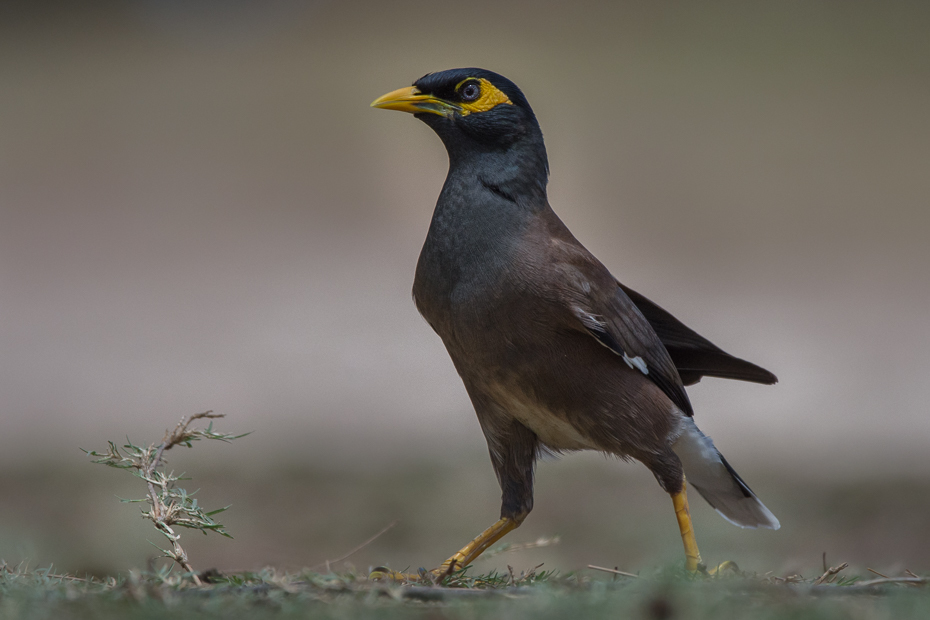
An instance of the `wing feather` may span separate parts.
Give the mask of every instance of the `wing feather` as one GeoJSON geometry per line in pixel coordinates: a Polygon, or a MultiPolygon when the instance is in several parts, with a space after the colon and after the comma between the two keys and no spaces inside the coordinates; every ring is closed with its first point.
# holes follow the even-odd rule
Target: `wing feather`
{"type": "Polygon", "coordinates": [[[581,326],[600,343],[618,356],[631,368],[640,371],[662,390],[680,410],[689,416],[693,415],[693,409],[675,365],[667,350],[639,309],[621,289],[617,288],[614,295],[598,300],[597,290],[586,296],[587,303],[574,303],[571,309],[581,326]]]}
{"type": "Polygon", "coordinates": [[[650,324],[670,355],[684,384],[689,385],[696,383],[704,376],[725,378],[765,384],[773,384],[777,382],[777,377],[766,369],[727,353],[683,324],[667,311],[634,290],[618,282],[618,286],[638,308],[650,324]]]}

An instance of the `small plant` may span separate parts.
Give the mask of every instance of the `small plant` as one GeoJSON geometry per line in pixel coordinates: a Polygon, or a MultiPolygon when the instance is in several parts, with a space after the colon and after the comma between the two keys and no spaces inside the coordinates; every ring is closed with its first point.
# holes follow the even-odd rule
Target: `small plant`
{"type": "Polygon", "coordinates": [[[191,448],[192,442],[202,439],[212,439],[227,442],[249,434],[233,435],[214,432],[212,420],[205,429],[189,428],[196,420],[221,418],[225,416],[208,411],[182,419],[173,429],[168,429],[162,442],[144,447],[135,445],[129,441],[121,449],[109,440],[107,452],[83,451],[90,456],[98,458],[92,462],[130,471],[146,482],[148,491],[144,499],[120,499],[126,503],[147,503],[150,509],[142,511],[142,516],[152,521],[156,529],[170,541],[171,550],[161,549],[165,557],[171,559],[192,575],[194,581],[200,586],[200,580],[191,565],[186,552],[179,544],[180,534],[176,533],[172,526],[176,526],[199,530],[205,534],[212,531],[228,538],[232,538],[223,525],[214,520],[213,516],[226,510],[229,506],[208,512],[201,507],[191,493],[176,486],[177,481],[190,479],[165,470],[164,452],[179,444],[191,448]]]}

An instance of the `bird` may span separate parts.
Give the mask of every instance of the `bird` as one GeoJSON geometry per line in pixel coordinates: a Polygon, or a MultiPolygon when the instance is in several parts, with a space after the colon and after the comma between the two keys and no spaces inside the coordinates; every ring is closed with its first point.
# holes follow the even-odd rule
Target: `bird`
{"type": "Polygon", "coordinates": [[[603,264],[577,240],[551,208],[547,194],[549,165],[541,128],[525,95],[510,79],[481,68],[459,68],[432,73],[374,100],[371,107],[410,113],[438,134],[448,154],[449,166],[416,267],[412,294],[416,307],[442,341],[474,407],[502,493],[500,519],[431,572],[440,575],[469,566],[485,549],[522,524],[532,509],[536,459],[543,454],[591,450],[644,464],[672,500],[685,553],[685,569],[693,573],[705,569],[695,538],[685,486],[693,487],[724,519],[740,527],[779,529],[779,522],[699,428],[685,387],[711,376],[774,385],[775,374],[725,352],[646,297],[619,282],[603,264]]]}

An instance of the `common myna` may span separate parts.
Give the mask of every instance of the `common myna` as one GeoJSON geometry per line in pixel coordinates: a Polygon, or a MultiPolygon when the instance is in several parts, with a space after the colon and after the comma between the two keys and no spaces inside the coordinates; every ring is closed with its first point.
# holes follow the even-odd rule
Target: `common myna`
{"type": "Polygon", "coordinates": [[[701,561],[693,532],[685,489],[685,478],[726,520],[741,527],[778,529],[778,522],[695,424],[686,387],[709,375],[772,385],[777,377],[761,367],[727,354],[645,297],[622,284],[572,235],[547,202],[548,161],[540,126],[524,94],[509,80],[485,69],[463,68],[428,74],[409,87],[390,92],[372,103],[373,107],[410,112],[440,135],[451,162],[417,266],[413,288],[414,304],[443,341],[474,405],[503,494],[500,519],[435,570],[440,573],[466,566],[496,541],[521,524],[533,507],[534,462],[541,451],[593,450],[643,462],[672,499],[685,549],[686,569],[696,571],[701,561]]]}

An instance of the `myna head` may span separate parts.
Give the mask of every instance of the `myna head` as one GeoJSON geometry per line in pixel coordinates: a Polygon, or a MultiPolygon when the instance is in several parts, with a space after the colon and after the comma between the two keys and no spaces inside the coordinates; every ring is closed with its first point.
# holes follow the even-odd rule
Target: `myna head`
{"type": "Polygon", "coordinates": [[[507,167],[532,185],[544,187],[549,172],[541,130],[531,107],[520,89],[508,79],[491,71],[477,68],[461,68],[427,74],[412,85],[387,93],[373,102],[372,107],[408,112],[431,127],[443,140],[454,166],[477,155],[482,159],[484,169],[507,167]]]}
{"type": "Polygon", "coordinates": [[[416,81],[413,86],[399,89],[386,94],[373,102],[372,107],[397,110],[412,113],[442,135],[457,133],[475,140],[500,146],[506,146],[528,133],[538,132],[539,128],[532,110],[524,95],[513,82],[493,72],[476,68],[462,68],[428,74],[416,81]]]}

